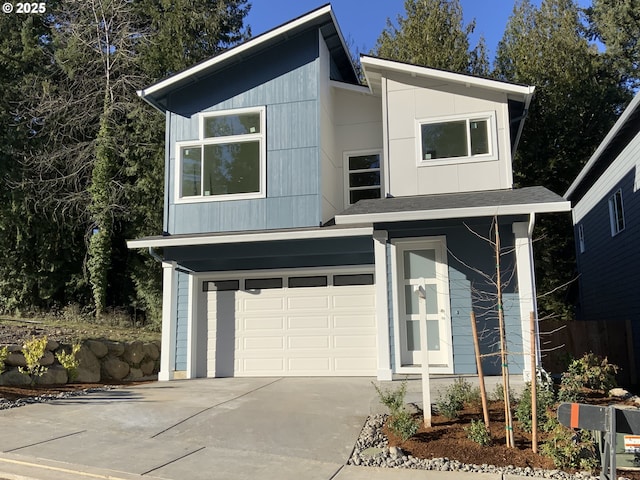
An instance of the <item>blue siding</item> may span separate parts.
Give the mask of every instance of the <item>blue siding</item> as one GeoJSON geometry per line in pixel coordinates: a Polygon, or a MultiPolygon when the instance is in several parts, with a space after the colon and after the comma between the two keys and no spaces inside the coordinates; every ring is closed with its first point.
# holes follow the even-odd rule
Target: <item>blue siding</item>
{"type": "Polygon", "coordinates": [[[188,328],[188,305],[189,283],[189,275],[182,272],[178,272],[177,310],[176,335],[175,370],[180,371],[186,370],[187,366],[187,350],[188,328]]]}
{"type": "Polygon", "coordinates": [[[171,99],[172,111],[168,169],[170,173],[169,185],[165,186],[169,195],[169,205],[165,213],[167,229],[170,234],[254,230],[294,227],[316,226],[320,223],[319,166],[319,116],[318,95],[319,69],[317,32],[309,32],[301,36],[293,38],[270,51],[262,53],[222,72],[208,81],[200,83],[198,88],[186,89],[171,99]],[[198,139],[199,112],[249,107],[266,106],[266,168],[267,198],[246,200],[218,201],[187,204],[174,204],[175,142],[198,139]]]}

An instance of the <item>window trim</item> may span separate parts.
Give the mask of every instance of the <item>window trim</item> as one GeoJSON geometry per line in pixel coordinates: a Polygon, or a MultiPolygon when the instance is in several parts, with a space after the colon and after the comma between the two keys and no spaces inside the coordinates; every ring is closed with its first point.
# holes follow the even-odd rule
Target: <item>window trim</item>
{"type": "Polygon", "coordinates": [[[352,173],[349,167],[349,159],[352,157],[370,155],[379,155],[380,169],[374,169],[354,170],[353,173],[357,172],[361,173],[380,170],[380,198],[383,198],[384,194],[384,179],[383,156],[382,149],[368,149],[364,150],[347,151],[343,152],[343,162],[344,202],[345,208],[352,205],[350,202],[350,191],[355,190],[364,190],[371,187],[350,187],[349,182],[349,174],[352,173]]]}
{"type": "Polygon", "coordinates": [[[622,190],[620,187],[609,197],[608,202],[609,217],[610,223],[611,235],[613,238],[625,230],[625,224],[623,199],[622,190]],[[618,220],[620,217],[622,225],[620,227],[618,220]],[[615,201],[619,197],[619,202],[615,201]]]}
{"type": "MultiPolygon", "coordinates": [[[[498,160],[498,134],[495,111],[485,111],[460,115],[429,117],[416,119],[416,154],[417,166],[421,167],[456,164],[461,162],[470,163],[498,160]],[[485,154],[471,155],[456,157],[451,157],[426,160],[422,159],[422,125],[441,123],[455,122],[465,120],[469,132],[469,122],[479,120],[487,120],[488,134],[489,153],[485,154]]],[[[471,147],[471,136],[467,134],[467,152],[469,152],[471,147]]]]}
{"type": "Polygon", "coordinates": [[[181,204],[265,198],[266,194],[266,106],[202,112],[198,115],[198,139],[175,142],[174,173],[173,187],[174,193],[174,203],[181,204]],[[201,148],[203,154],[205,145],[225,144],[247,142],[258,140],[260,156],[259,162],[260,174],[258,192],[216,195],[203,196],[205,195],[182,197],[182,167],[181,148],[201,148]],[[248,113],[260,113],[260,133],[255,133],[204,138],[204,131],[205,119],[217,116],[234,115],[248,113]]]}

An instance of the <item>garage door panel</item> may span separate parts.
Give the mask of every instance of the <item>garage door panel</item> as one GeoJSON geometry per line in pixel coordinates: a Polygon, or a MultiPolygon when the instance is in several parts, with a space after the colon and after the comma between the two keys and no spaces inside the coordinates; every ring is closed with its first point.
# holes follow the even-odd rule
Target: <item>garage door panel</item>
{"type": "Polygon", "coordinates": [[[346,349],[359,348],[375,348],[376,344],[376,337],[373,335],[342,335],[334,337],[334,346],[338,349],[342,348],[346,349]]]}
{"type": "Polygon", "coordinates": [[[284,358],[266,358],[262,357],[260,358],[247,358],[239,359],[236,364],[236,372],[252,372],[252,374],[279,372],[284,371],[284,358]]]}
{"type": "Polygon", "coordinates": [[[249,332],[267,330],[283,330],[285,325],[285,317],[251,317],[242,319],[239,323],[243,332],[249,332]]]}
{"type": "Polygon", "coordinates": [[[330,327],[330,316],[290,316],[287,320],[287,325],[290,330],[301,329],[325,329],[330,327]]]}
{"type": "Polygon", "coordinates": [[[263,336],[261,337],[245,337],[242,342],[242,346],[244,350],[248,351],[255,350],[284,350],[285,343],[285,339],[281,336],[263,336]]]}
{"type": "MultiPolygon", "coordinates": [[[[305,310],[311,310],[315,309],[322,310],[327,310],[330,306],[330,298],[328,294],[318,296],[317,294],[314,296],[310,295],[292,296],[287,299],[288,311],[305,310]]],[[[305,291],[309,291],[309,289],[305,289],[305,291]]],[[[326,291],[326,288],[321,289],[326,291]]],[[[320,291],[320,288],[316,289],[320,291]]]]}
{"type": "Polygon", "coordinates": [[[295,373],[302,374],[306,372],[314,372],[321,373],[330,371],[331,363],[330,359],[326,357],[313,357],[309,358],[288,358],[288,368],[290,372],[295,373]]]}
{"type": "Polygon", "coordinates": [[[354,375],[358,375],[358,372],[376,371],[376,359],[348,356],[350,357],[338,357],[334,359],[334,371],[343,373],[350,372],[354,375]]]}
{"type": "Polygon", "coordinates": [[[333,324],[335,328],[366,328],[375,327],[375,317],[372,315],[357,315],[335,315],[333,318],[333,324]]]}
{"type": "Polygon", "coordinates": [[[288,340],[288,347],[291,349],[321,349],[325,350],[331,347],[331,341],[329,336],[321,336],[289,336],[287,340],[288,340]]]}
{"type": "Polygon", "coordinates": [[[263,311],[282,311],[284,308],[284,299],[280,297],[273,297],[273,290],[267,292],[272,295],[265,294],[264,296],[258,292],[240,292],[241,295],[246,297],[242,299],[242,311],[248,313],[254,311],[258,312],[263,311]],[[250,295],[250,298],[245,296],[250,295]]]}

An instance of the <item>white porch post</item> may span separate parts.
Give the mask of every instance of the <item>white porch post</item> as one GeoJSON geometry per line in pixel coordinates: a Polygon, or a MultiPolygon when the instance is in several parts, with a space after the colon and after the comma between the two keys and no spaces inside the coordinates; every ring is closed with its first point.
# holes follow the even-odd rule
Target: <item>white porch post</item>
{"type": "Polygon", "coordinates": [[[186,379],[196,378],[197,374],[197,332],[198,310],[198,278],[193,274],[189,274],[188,295],[187,328],[187,356],[186,379]]]}
{"type": "Polygon", "coordinates": [[[172,380],[175,369],[175,350],[177,314],[176,310],[177,300],[177,274],[174,262],[163,262],[163,294],[162,317],[162,331],[161,348],[160,369],[158,377],[159,381],[165,381],[172,380]]]}
{"type": "Polygon", "coordinates": [[[392,380],[392,375],[390,355],[388,301],[388,286],[387,257],[386,248],[388,236],[387,231],[381,230],[373,231],[374,246],[375,268],[376,316],[377,334],[378,362],[377,379],[383,381],[388,381],[392,380]]]}
{"type": "MultiPolygon", "coordinates": [[[[537,308],[535,279],[533,255],[531,232],[531,222],[514,222],[512,228],[515,238],[515,248],[517,275],[520,306],[521,326],[524,357],[524,368],[523,375],[525,380],[529,381],[531,378],[531,371],[529,359],[531,353],[530,336],[530,312],[533,311],[537,322],[537,308]]],[[[538,352],[538,362],[540,357],[538,352]]]]}

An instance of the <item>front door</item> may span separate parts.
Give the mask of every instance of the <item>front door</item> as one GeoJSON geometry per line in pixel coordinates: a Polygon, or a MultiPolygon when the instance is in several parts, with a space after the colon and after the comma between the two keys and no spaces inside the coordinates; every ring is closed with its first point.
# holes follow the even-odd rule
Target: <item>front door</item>
{"type": "Polygon", "coordinates": [[[421,364],[421,352],[419,302],[424,300],[419,298],[414,289],[424,284],[426,294],[427,340],[430,366],[446,371],[451,371],[451,331],[449,309],[449,299],[448,276],[444,238],[436,238],[416,241],[397,242],[397,271],[399,328],[400,332],[400,354],[402,367],[417,366],[421,364]]]}

